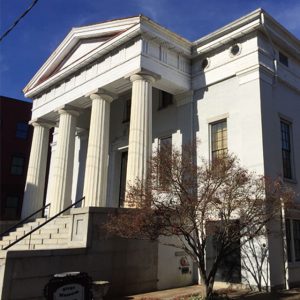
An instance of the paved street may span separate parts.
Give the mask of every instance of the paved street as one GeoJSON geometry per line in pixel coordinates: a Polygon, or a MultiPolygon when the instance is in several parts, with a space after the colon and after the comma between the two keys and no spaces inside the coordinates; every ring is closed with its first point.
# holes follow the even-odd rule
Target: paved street
{"type": "MultiPolygon", "coordinates": [[[[114,298],[114,300],[182,300],[188,300],[190,296],[200,294],[202,290],[201,286],[195,285],[186,287],[153,292],[135,295],[131,295],[126,297],[118,298],[114,298]]],[[[292,289],[293,290],[267,294],[265,293],[258,293],[242,291],[231,291],[226,293],[229,299],[233,299],[258,300],[300,300],[300,288],[292,289]]],[[[224,289],[218,291],[222,293],[227,290],[224,289]]]]}

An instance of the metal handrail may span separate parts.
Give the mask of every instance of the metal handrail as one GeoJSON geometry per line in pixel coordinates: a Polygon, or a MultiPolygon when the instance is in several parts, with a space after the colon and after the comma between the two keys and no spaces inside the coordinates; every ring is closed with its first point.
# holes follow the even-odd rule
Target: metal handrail
{"type": "Polygon", "coordinates": [[[45,205],[41,208],[36,211],[27,217],[23,219],[16,224],[10,227],[6,230],[4,232],[0,233],[0,238],[1,238],[11,231],[23,224],[32,217],[41,211],[46,209],[49,205],[50,207],[50,203],[46,204],[48,205],[45,205]]]}
{"type": "Polygon", "coordinates": [[[4,248],[1,250],[6,250],[16,244],[20,241],[22,240],[45,225],[53,220],[77,204],[81,202],[85,199],[85,196],[83,196],[83,197],[72,204],[52,217],[50,218],[42,224],[39,225],[15,241],[4,248]]]}

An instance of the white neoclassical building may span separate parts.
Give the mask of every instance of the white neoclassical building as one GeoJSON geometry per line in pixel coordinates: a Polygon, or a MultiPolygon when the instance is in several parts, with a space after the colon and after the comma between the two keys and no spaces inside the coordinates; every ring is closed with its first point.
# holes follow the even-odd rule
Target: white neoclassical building
{"type": "MultiPolygon", "coordinates": [[[[74,209],[72,213],[87,211],[92,212],[94,207],[123,207],[126,183],[145,176],[147,162],[154,147],[168,142],[177,147],[198,137],[201,142],[197,154],[208,159],[217,153],[228,149],[239,157],[243,165],[257,173],[273,177],[280,176],[299,193],[300,158],[300,41],[263,10],[259,9],[194,42],[189,41],[141,15],[72,29],[66,37],[24,89],[25,96],[33,99],[32,120],[34,131],[22,212],[24,217],[43,206],[45,202],[50,204],[50,216],[54,215],[85,195],[83,207],[74,209]],[[50,160],[49,177],[46,173],[48,156],[50,160]],[[49,131],[52,135],[49,154],[49,131]]],[[[300,211],[286,211],[285,230],[278,236],[269,237],[267,242],[269,250],[267,268],[270,286],[300,283],[300,211]]],[[[173,249],[158,247],[156,265],[157,289],[188,284],[195,280],[196,275],[192,267],[188,274],[178,275],[178,259],[182,254],[173,249]]]]}

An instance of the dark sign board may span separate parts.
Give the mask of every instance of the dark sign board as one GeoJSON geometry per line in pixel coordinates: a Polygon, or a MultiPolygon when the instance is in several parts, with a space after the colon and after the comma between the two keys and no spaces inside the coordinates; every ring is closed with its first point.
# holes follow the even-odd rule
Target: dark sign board
{"type": "Polygon", "coordinates": [[[90,277],[86,273],[76,272],[69,272],[67,273],[57,274],[53,276],[53,277],[45,287],[45,296],[47,300],[88,300],[92,299],[92,294],[91,290],[92,286],[92,281],[90,277]]]}

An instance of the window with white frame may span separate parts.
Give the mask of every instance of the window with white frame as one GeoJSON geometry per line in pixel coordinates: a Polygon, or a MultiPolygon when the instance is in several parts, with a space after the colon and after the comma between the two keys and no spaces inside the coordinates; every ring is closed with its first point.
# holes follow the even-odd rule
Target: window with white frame
{"type": "Polygon", "coordinates": [[[300,220],[293,219],[287,219],[286,222],[286,235],[287,245],[288,261],[291,262],[299,262],[300,260],[300,220]]]}
{"type": "Polygon", "coordinates": [[[217,158],[222,158],[226,153],[227,155],[227,121],[228,120],[224,119],[210,124],[211,140],[211,159],[213,160],[217,158]]]}
{"type": "Polygon", "coordinates": [[[292,152],[291,131],[291,123],[288,122],[284,120],[281,120],[280,125],[281,123],[281,138],[282,158],[283,174],[284,178],[291,179],[293,179],[292,158],[292,152]]]}

